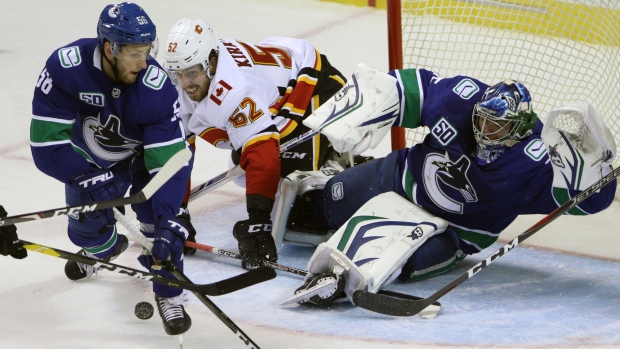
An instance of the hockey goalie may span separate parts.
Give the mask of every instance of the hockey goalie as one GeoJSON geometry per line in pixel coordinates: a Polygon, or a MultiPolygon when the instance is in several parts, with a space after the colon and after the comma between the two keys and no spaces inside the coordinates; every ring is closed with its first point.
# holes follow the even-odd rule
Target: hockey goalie
{"type": "MultiPolygon", "coordinates": [[[[387,74],[361,64],[343,89],[312,114],[304,123],[327,136],[337,151],[359,154],[369,148],[376,147],[392,125],[413,128],[426,126],[431,130],[423,142],[349,169],[327,172],[296,172],[288,176],[281,186],[282,199],[291,204],[279,208],[274,231],[276,242],[286,242],[291,226],[331,232],[330,238],[319,244],[308,264],[308,274],[303,284],[285,304],[310,302],[323,305],[343,298],[352,301],[352,294],[357,290],[377,292],[394,280],[412,282],[448,271],[466,256],[480,252],[494,243],[502,231],[521,214],[548,214],[611,172],[616,152],[615,141],[598,112],[586,102],[575,102],[551,111],[543,125],[534,111],[532,97],[523,82],[508,79],[491,86],[469,76],[442,77],[427,69],[393,70],[387,74]]],[[[573,215],[590,215],[605,209],[613,202],[616,186],[615,180],[566,213],[573,215]]]]}

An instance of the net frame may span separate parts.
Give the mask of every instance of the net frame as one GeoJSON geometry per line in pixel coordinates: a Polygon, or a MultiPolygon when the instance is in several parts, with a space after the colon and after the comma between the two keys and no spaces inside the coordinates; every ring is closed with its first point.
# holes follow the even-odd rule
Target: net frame
{"type": "MultiPolygon", "coordinates": [[[[533,97],[533,107],[543,122],[548,112],[562,105],[578,101],[584,101],[594,106],[603,117],[619,145],[620,135],[620,1],[608,0],[387,0],[389,69],[424,68],[435,71],[442,76],[469,75],[491,85],[509,78],[524,82],[533,97]]],[[[399,149],[421,141],[428,130],[403,130],[396,127],[392,132],[392,150],[399,149]]]]}

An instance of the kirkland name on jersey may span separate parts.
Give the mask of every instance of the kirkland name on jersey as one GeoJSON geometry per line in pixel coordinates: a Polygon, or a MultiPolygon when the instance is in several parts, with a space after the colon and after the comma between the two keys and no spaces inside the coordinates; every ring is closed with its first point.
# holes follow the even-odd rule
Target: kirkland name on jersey
{"type": "MultiPolygon", "coordinates": [[[[131,85],[114,84],[104,73],[101,66],[101,58],[96,39],[80,39],[54,52],[47,61],[36,85],[33,102],[33,130],[30,135],[34,156],[53,156],[55,148],[69,145],[90,162],[102,167],[108,167],[121,160],[125,159],[146,148],[163,149],[171,147],[184,148],[184,133],[177,116],[178,108],[178,95],[163,69],[152,59],[147,61],[148,67],[140,71],[135,83],[131,85]]],[[[41,170],[60,179],[65,179],[61,173],[52,173],[59,170],[50,167],[41,170]]]]}

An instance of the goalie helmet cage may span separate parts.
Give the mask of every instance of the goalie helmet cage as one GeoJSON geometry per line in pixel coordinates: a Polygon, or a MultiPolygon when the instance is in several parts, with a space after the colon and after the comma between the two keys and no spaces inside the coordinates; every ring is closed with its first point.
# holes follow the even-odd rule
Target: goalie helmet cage
{"type": "MultiPolygon", "coordinates": [[[[471,76],[491,85],[508,78],[524,82],[533,97],[533,106],[542,121],[552,109],[570,102],[584,101],[594,106],[604,118],[616,141],[620,145],[620,0],[387,0],[389,69],[422,68],[432,70],[445,77],[460,75],[471,76]]],[[[421,141],[429,129],[404,130],[396,128],[392,131],[392,149],[398,149],[421,141]]]]}

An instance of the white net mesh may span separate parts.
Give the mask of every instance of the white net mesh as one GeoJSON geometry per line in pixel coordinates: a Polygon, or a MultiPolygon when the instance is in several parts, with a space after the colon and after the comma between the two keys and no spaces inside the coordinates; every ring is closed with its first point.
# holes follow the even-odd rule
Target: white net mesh
{"type": "MultiPolygon", "coordinates": [[[[620,139],[620,0],[554,0],[409,0],[402,0],[403,68],[428,68],[444,76],[469,75],[491,85],[509,78],[524,82],[532,95],[534,108],[543,121],[548,112],[557,107],[575,101],[585,101],[595,107],[603,117],[618,143],[620,139]]],[[[423,134],[420,130],[406,131],[407,145],[421,141],[423,134]]]]}
{"type": "Polygon", "coordinates": [[[587,153],[602,152],[603,151],[596,139],[589,129],[582,114],[577,111],[571,110],[565,110],[556,117],[553,121],[553,127],[563,132],[566,136],[572,145],[582,152],[587,153]]]}

